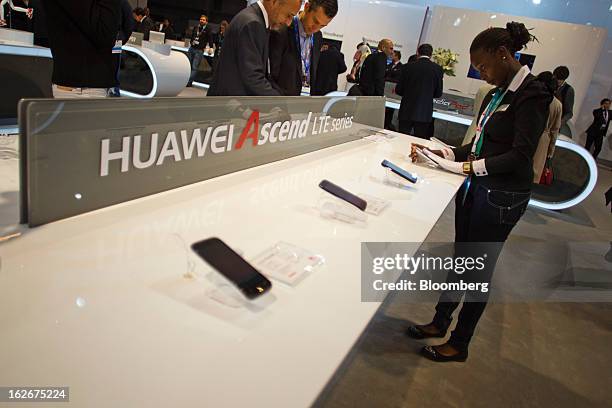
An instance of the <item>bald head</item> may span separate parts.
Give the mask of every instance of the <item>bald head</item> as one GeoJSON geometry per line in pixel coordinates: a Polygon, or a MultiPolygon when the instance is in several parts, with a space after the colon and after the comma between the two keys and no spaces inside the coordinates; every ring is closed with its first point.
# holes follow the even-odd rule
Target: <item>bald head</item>
{"type": "Polygon", "coordinates": [[[270,28],[276,30],[280,29],[283,25],[288,26],[290,25],[294,16],[299,12],[301,5],[301,0],[261,0],[268,14],[270,28]]]}
{"type": "Polygon", "coordinates": [[[394,45],[392,41],[389,39],[381,39],[378,45],[378,50],[385,53],[388,57],[392,57],[394,49],[394,45]]]}

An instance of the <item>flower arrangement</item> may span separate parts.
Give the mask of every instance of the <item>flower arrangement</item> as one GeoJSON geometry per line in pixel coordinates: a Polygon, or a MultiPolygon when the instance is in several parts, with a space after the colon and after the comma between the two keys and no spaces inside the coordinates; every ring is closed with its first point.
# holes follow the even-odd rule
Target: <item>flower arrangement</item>
{"type": "Polygon", "coordinates": [[[445,75],[451,76],[455,76],[455,65],[458,61],[459,54],[453,52],[449,49],[437,48],[433,53],[432,57],[433,61],[442,67],[445,75]]]}

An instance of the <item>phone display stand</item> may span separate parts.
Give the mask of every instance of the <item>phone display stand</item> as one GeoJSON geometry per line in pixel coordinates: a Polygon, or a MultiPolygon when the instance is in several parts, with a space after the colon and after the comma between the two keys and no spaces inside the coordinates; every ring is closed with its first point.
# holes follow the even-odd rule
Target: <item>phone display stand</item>
{"type": "Polygon", "coordinates": [[[295,286],[300,282],[308,275],[325,263],[324,257],[307,250],[285,242],[279,242],[265,250],[250,261],[252,265],[267,277],[284,283],[291,286],[295,286]]]}
{"type": "MultiPolygon", "coordinates": [[[[184,275],[185,278],[201,282],[205,287],[204,294],[211,299],[219,303],[232,308],[238,308],[247,307],[250,301],[244,296],[236,286],[204,261],[199,259],[188,261],[188,270],[184,275]]],[[[242,251],[234,248],[235,252],[242,256],[242,251]]]]}
{"type": "MultiPolygon", "coordinates": [[[[416,184],[411,182],[398,175],[386,167],[383,180],[385,184],[402,189],[411,188],[416,184]]],[[[417,183],[418,181],[418,176],[413,173],[413,175],[417,177],[417,183]]]]}
{"type": "Polygon", "coordinates": [[[330,194],[322,193],[319,199],[318,205],[320,216],[327,219],[336,219],[343,222],[353,224],[363,224],[367,223],[367,214],[351,204],[330,194]]]}
{"type": "Polygon", "coordinates": [[[357,195],[367,201],[367,206],[365,212],[372,215],[378,216],[391,204],[390,201],[386,200],[364,193],[361,193],[357,195]]]}

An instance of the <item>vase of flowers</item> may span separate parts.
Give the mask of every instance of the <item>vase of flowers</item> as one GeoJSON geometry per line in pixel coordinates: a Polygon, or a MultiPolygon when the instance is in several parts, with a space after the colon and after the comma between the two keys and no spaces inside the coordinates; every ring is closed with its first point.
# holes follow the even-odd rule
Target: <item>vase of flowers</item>
{"type": "Polygon", "coordinates": [[[455,66],[457,63],[459,54],[453,52],[449,49],[437,48],[433,53],[432,58],[434,62],[441,66],[445,75],[450,76],[455,76],[455,66]]]}

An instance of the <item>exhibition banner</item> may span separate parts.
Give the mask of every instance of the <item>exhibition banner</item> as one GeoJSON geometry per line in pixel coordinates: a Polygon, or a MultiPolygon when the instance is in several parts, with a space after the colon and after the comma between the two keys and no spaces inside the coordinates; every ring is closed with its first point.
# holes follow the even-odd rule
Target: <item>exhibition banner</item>
{"type": "Polygon", "coordinates": [[[149,100],[117,99],[82,100],[22,100],[19,107],[21,171],[21,222],[35,226],[234,172],[360,139],[372,134],[372,128],[382,128],[384,119],[384,97],[213,97],[207,98],[157,98],[149,100]]]}

